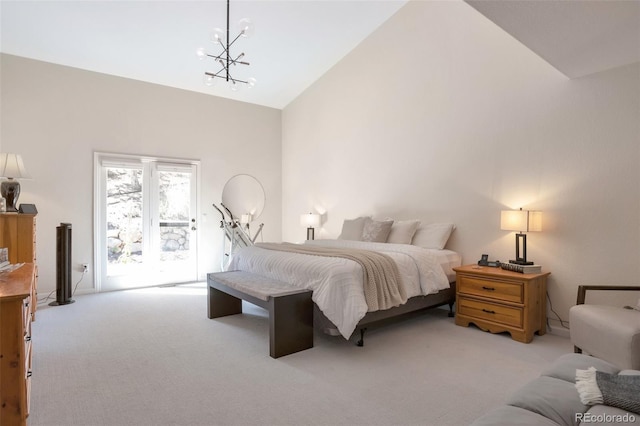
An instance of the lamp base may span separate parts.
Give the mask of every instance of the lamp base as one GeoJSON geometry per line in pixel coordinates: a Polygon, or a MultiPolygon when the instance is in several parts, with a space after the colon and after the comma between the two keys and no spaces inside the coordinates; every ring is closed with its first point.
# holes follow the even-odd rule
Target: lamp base
{"type": "Polygon", "coordinates": [[[307,240],[314,240],[314,228],[310,227],[308,228],[307,229],[307,240]]]}
{"type": "Polygon", "coordinates": [[[13,179],[9,178],[7,181],[3,181],[0,185],[0,193],[2,197],[6,199],[6,208],[7,212],[18,212],[17,203],[20,192],[20,186],[19,182],[13,179]]]}
{"type": "Polygon", "coordinates": [[[515,260],[509,260],[509,263],[513,264],[522,265],[534,265],[534,263],[533,261],[515,260]]]}
{"type": "Polygon", "coordinates": [[[53,301],[49,303],[49,306],[61,306],[63,305],[75,303],[75,300],[71,299],[70,300],[61,302],[57,301],[53,301]]]}

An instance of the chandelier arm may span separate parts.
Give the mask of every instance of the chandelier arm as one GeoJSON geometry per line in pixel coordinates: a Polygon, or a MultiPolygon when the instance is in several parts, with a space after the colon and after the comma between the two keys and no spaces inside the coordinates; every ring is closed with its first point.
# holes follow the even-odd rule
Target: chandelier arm
{"type": "Polygon", "coordinates": [[[237,79],[234,78],[230,76],[229,79],[234,83],[241,83],[248,84],[248,81],[237,79]]]}
{"type": "Polygon", "coordinates": [[[244,56],[244,53],[241,53],[239,56],[234,59],[231,60],[231,64],[235,65],[237,64],[246,65],[250,65],[248,62],[244,61],[239,61],[240,58],[244,56]]]}
{"type": "Polygon", "coordinates": [[[212,58],[216,60],[216,61],[224,59],[221,55],[222,55],[222,54],[215,56],[217,55],[208,54],[205,56],[212,58]]]}
{"type": "Polygon", "coordinates": [[[241,36],[243,33],[242,31],[241,33],[237,35],[234,39],[234,40],[229,43],[228,44],[229,47],[233,45],[241,36]]]}
{"type": "Polygon", "coordinates": [[[216,77],[225,78],[219,75],[219,74],[224,71],[224,68],[215,73],[215,74],[211,72],[205,71],[205,75],[207,75],[212,77],[216,77]]]}
{"type": "Polygon", "coordinates": [[[216,74],[208,73],[205,72],[205,74],[213,78],[218,78],[225,79],[226,81],[226,77],[221,75],[216,74]]]}
{"type": "Polygon", "coordinates": [[[228,51],[226,47],[221,43],[220,44],[221,48],[222,46],[222,52],[217,56],[219,57],[225,54],[229,55],[228,54],[228,51]]]}
{"type": "MultiPolygon", "coordinates": [[[[224,71],[224,68],[217,73],[205,72],[204,74],[211,77],[215,77],[225,79],[227,78],[224,76],[219,75],[220,72],[224,71]]],[[[248,81],[244,80],[236,79],[230,76],[229,79],[230,80],[235,83],[241,83],[248,84],[248,81]]]]}

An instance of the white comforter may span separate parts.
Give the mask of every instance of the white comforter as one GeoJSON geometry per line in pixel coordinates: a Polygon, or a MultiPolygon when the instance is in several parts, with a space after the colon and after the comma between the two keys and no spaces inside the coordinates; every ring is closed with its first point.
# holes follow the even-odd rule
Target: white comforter
{"type": "MultiPolygon", "coordinates": [[[[235,254],[230,263],[228,270],[244,270],[309,289],[313,291],[313,300],[329,320],[333,322],[344,337],[348,339],[368,310],[363,291],[363,274],[360,265],[353,261],[345,259],[283,252],[253,246],[241,249],[235,254]]],[[[383,252],[395,260],[398,266],[408,297],[435,293],[443,289],[449,288],[449,282],[438,256],[440,250],[432,250],[409,245],[339,240],[316,240],[306,242],[306,244],[334,247],[350,247],[383,252]]]]}

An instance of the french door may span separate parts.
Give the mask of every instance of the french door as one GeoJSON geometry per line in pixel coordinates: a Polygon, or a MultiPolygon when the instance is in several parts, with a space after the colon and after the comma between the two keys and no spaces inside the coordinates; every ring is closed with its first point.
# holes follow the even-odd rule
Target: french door
{"type": "Polygon", "coordinates": [[[197,163],[104,154],[96,154],[96,195],[95,199],[96,221],[96,290],[103,291],[126,289],[172,283],[196,281],[198,276],[197,263],[197,163]]]}

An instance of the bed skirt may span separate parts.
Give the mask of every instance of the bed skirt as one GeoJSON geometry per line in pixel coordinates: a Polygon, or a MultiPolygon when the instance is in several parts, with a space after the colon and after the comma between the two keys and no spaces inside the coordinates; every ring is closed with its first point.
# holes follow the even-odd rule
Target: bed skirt
{"type": "MultiPolygon", "coordinates": [[[[451,309],[456,299],[456,281],[450,283],[450,288],[442,290],[437,293],[431,294],[424,296],[422,295],[409,298],[405,304],[385,310],[380,310],[367,313],[358,323],[354,332],[365,327],[404,316],[408,314],[445,305],[449,305],[451,309]]],[[[334,336],[342,335],[337,328],[322,312],[314,302],[314,328],[326,334],[334,336]]]]}

